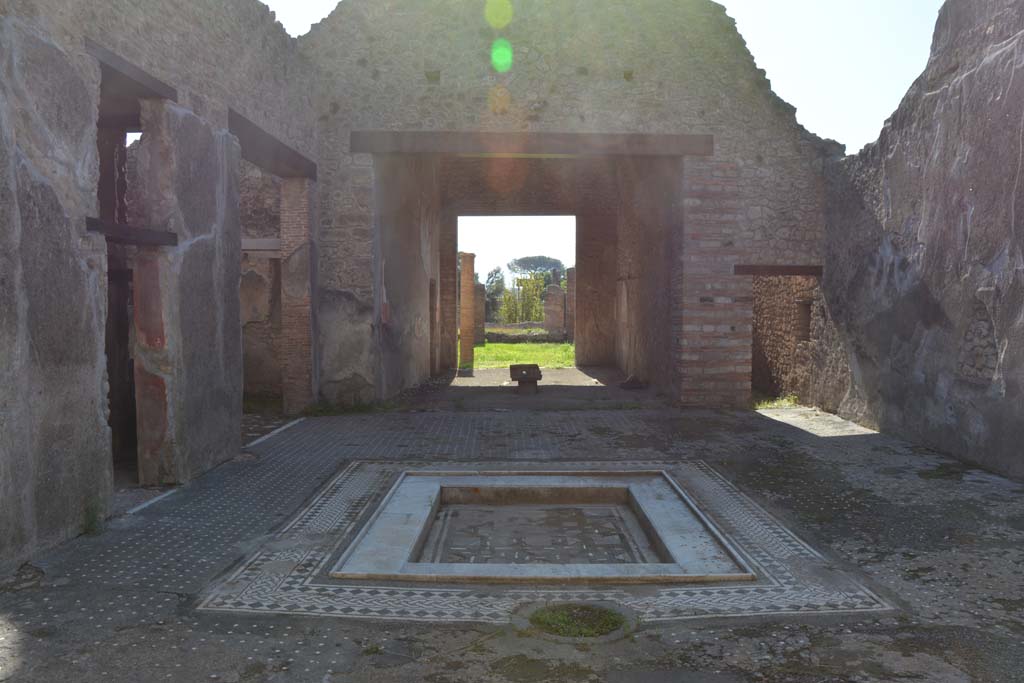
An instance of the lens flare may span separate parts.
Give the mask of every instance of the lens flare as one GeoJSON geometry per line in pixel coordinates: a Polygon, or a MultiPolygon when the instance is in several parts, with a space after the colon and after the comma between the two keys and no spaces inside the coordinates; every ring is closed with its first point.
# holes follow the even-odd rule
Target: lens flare
{"type": "Polygon", "coordinates": [[[488,102],[491,113],[496,114],[504,114],[508,113],[512,100],[512,94],[505,86],[499,85],[491,89],[488,98],[488,102]]]}
{"type": "Polygon", "coordinates": [[[521,191],[525,185],[529,174],[530,160],[521,158],[491,158],[486,160],[486,176],[488,187],[497,194],[506,196],[521,191]]]}
{"type": "Polygon", "coordinates": [[[502,30],[511,23],[514,13],[513,7],[510,0],[487,0],[485,10],[485,17],[490,26],[496,30],[502,30]]]}
{"type": "Polygon", "coordinates": [[[500,38],[494,41],[491,50],[491,60],[493,68],[499,73],[506,73],[512,68],[514,61],[514,53],[512,45],[507,39],[500,38]]]}

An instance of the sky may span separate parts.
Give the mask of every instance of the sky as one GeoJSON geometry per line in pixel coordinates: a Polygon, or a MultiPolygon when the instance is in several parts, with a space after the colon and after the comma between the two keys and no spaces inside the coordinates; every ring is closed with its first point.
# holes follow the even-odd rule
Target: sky
{"type": "Polygon", "coordinates": [[[575,265],[576,218],[571,216],[531,217],[460,217],[459,222],[458,247],[460,251],[476,254],[475,269],[484,283],[488,273],[497,266],[503,269],[507,285],[512,286],[512,277],[507,268],[507,263],[515,258],[542,255],[558,259],[568,268],[575,265]]]}
{"type": "MultiPolygon", "coordinates": [[[[797,119],[813,133],[846,144],[848,153],[856,153],[866,144],[877,139],[883,125],[927,63],[934,25],[943,0],[719,0],[735,20],[760,68],[765,69],[776,93],[797,108],[797,119]]],[[[513,229],[480,229],[480,218],[468,222],[466,230],[460,230],[460,250],[478,252],[481,278],[490,270],[485,263],[504,264],[511,257],[483,258],[484,254],[496,253],[499,245],[514,257],[542,254],[562,259],[568,266],[574,258],[564,258],[574,250],[564,236],[575,232],[562,220],[532,218],[528,224],[519,219],[513,229]],[[518,239],[514,245],[504,243],[512,236],[518,239]]],[[[337,0],[265,0],[291,35],[302,35],[334,9],[337,0]]]]}

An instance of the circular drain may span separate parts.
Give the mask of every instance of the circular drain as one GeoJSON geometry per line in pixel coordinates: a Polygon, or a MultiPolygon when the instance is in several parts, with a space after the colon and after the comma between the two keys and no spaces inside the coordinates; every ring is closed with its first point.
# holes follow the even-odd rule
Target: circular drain
{"type": "Polygon", "coordinates": [[[602,604],[570,603],[552,603],[532,606],[523,612],[529,627],[546,635],[561,639],[573,640],[588,639],[612,640],[624,634],[632,620],[618,610],[602,604]]]}

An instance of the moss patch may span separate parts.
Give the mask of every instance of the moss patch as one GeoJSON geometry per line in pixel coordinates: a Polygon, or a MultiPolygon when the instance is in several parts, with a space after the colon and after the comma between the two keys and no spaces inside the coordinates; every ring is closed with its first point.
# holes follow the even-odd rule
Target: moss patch
{"type": "Polygon", "coordinates": [[[530,616],[530,624],[545,633],[570,638],[583,638],[605,636],[625,626],[625,619],[621,614],[605,608],[575,604],[561,604],[539,609],[530,616]]]}

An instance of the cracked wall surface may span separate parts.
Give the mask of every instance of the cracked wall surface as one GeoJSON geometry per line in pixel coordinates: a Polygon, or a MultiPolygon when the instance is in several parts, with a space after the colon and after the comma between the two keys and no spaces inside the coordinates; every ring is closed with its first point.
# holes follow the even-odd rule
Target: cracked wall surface
{"type": "Polygon", "coordinates": [[[841,407],[840,414],[914,439],[1006,474],[1024,476],[1024,249],[1024,6],[1014,0],[949,0],[940,12],[929,64],[884,128],[878,141],[830,168],[824,293],[850,358],[853,384],[841,407]]]}
{"type": "Polygon", "coordinates": [[[95,116],[99,68],[78,62],[42,33],[10,16],[0,16],[0,572],[19,562],[35,547],[54,544],[79,533],[84,519],[103,516],[112,486],[104,356],[104,332],[106,307],[105,244],[86,236],[76,218],[92,212],[96,201],[97,159],[95,116]]]}

